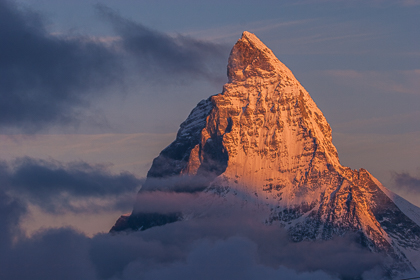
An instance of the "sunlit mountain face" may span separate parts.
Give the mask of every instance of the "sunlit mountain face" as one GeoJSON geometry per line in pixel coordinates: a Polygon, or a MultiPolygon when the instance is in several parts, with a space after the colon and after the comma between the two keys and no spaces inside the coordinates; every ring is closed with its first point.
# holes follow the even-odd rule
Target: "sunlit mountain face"
{"type": "Polygon", "coordinates": [[[226,223],[226,216],[232,217],[232,224],[253,218],[261,227],[280,228],[288,233],[286,238],[294,242],[328,240],[348,236],[373,256],[381,256],[382,265],[391,276],[400,271],[419,270],[420,228],[420,209],[388,190],[365,169],[353,170],[340,164],[337,151],[332,142],[331,129],[324,116],[303,86],[299,83],[290,70],[252,33],[244,32],[231,51],[227,67],[228,83],[224,85],[222,93],[214,95],[200,102],[181,125],[176,138],[153,162],[145,183],[139,193],[132,213],[121,217],[110,232],[143,230],[172,223],[188,223],[188,221],[219,217],[221,223],[226,223]]]}

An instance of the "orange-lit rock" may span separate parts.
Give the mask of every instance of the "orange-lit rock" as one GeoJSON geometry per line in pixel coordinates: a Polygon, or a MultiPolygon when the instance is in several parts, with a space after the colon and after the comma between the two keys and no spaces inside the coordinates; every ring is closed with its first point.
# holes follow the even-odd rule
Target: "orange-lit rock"
{"type": "MultiPolygon", "coordinates": [[[[203,178],[194,190],[204,193],[200,199],[211,206],[211,195],[223,197],[226,204],[235,203],[238,199],[250,207],[257,205],[261,212],[266,213],[266,223],[285,227],[294,241],[325,239],[351,232],[358,234],[363,245],[376,252],[384,252],[404,269],[417,268],[420,245],[420,210],[385,188],[366,170],[353,170],[340,164],[337,151],[332,142],[331,129],[325,118],[308,93],[289,70],[254,34],[245,31],[233,48],[228,63],[228,83],[224,85],[223,92],[200,102],[180,128],[176,140],[161,152],[155,160],[148,174],[148,179],[139,194],[159,188],[154,182],[159,179],[188,177],[203,178]]],[[[143,224],[141,218],[144,214],[136,204],[133,213],[127,221],[119,221],[119,229],[144,229],[149,220],[143,224]]],[[[157,217],[161,223],[182,220],[185,213],[181,211],[172,213],[171,219],[157,217]]]]}

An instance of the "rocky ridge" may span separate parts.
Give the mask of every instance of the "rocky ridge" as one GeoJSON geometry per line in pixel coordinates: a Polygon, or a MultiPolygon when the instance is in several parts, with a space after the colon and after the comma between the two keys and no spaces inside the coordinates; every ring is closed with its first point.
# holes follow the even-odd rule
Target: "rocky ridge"
{"type": "MultiPolygon", "coordinates": [[[[266,223],[278,224],[286,228],[294,241],[327,239],[350,232],[358,234],[363,245],[375,252],[384,252],[394,260],[402,270],[419,269],[420,229],[420,209],[414,206],[386,189],[366,169],[353,170],[340,164],[337,151],[332,142],[331,129],[325,118],[308,93],[284,64],[252,33],[244,32],[231,51],[228,63],[228,82],[221,93],[200,102],[181,126],[175,141],[162,151],[154,161],[140,194],[158,188],[156,179],[179,177],[201,178],[189,191],[216,194],[229,201],[229,197],[240,197],[249,204],[259,205],[267,211],[266,223]]],[[[132,215],[121,218],[111,231],[146,229],[153,226],[182,220],[185,213],[175,212],[169,214],[144,213],[135,205],[132,215]]],[[[173,187],[175,191],[182,191],[182,185],[173,187]]]]}

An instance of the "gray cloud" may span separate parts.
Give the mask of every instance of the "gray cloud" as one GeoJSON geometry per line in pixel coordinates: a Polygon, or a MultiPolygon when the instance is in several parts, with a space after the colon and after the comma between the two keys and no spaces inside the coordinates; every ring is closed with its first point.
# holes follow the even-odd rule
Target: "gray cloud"
{"type": "Polygon", "coordinates": [[[129,54],[134,57],[142,74],[152,79],[153,77],[161,83],[174,83],[176,79],[183,78],[183,81],[198,78],[203,78],[220,85],[226,82],[226,63],[230,48],[225,46],[199,40],[186,36],[181,35],[173,36],[151,29],[143,25],[124,18],[110,8],[99,3],[96,8],[100,15],[112,24],[117,34],[121,37],[122,48],[129,54]]]}
{"type": "Polygon", "coordinates": [[[290,241],[285,230],[275,225],[267,226],[255,220],[251,212],[243,211],[241,215],[230,215],[228,211],[222,216],[188,220],[150,229],[146,231],[112,236],[100,235],[93,239],[91,252],[92,260],[99,274],[102,278],[131,279],[335,279],[339,277],[346,279],[356,279],[368,273],[374,273],[374,279],[381,279],[380,265],[382,261],[382,256],[370,252],[356,243],[352,236],[343,237],[327,241],[294,243],[290,241]]]}
{"type": "Polygon", "coordinates": [[[85,96],[88,91],[101,89],[118,79],[121,68],[113,51],[82,36],[69,37],[65,36],[54,36],[48,33],[42,16],[34,11],[18,9],[14,2],[6,0],[0,0],[0,36],[2,40],[0,47],[0,125],[4,127],[18,126],[30,131],[35,131],[47,124],[56,123],[63,124],[75,121],[75,108],[88,104],[85,96]]]}
{"type": "MultiPolygon", "coordinates": [[[[20,236],[20,232],[18,226],[20,217],[27,212],[26,206],[24,203],[18,200],[11,197],[5,192],[0,188],[0,223],[1,227],[0,234],[0,248],[3,250],[10,247],[13,240],[13,236],[18,237],[20,236]]],[[[0,255],[1,258],[1,252],[0,255]]]]}
{"type": "Polygon", "coordinates": [[[155,178],[151,177],[147,179],[147,183],[143,186],[142,191],[157,191],[185,193],[191,193],[200,192],[204,190],[216,175],[209,174],[208,176],[187,176],[189,175],[181,176],[174,176],[162,178],[155,178]]]}
{"type": "Polygon", "coordinates": [[[106,6],[97,5],[98,13],[113,26],[119,39],[111,43],[102,43],[87,36],[73,34],[53,35],[48,32],[43,15],[31,10],[18,8],[14,1],[0,0],[0,37],[3,41],[0,45],[0,127],[22,129],[26,132],[35,132],[52,124],[59,125],[78,124],[81,120],[80,113],[89,106],[92,99],[103,95],[106,89],[112,86],[118,87],[112,92],[119,94],[125,91],[129,80],[135,77],[140,86],[157,84],[190,83],[197,79],[202,79],[222,85],[225,81],[225,66],[229,48],[179,35],[174,37],[148,28],[140,24],[123,18],[106,6]]]}
{"type": "Polygon", "coordinates": [[[0,182],[2,187],[16,196],[25,197],[31,202],[39,206],[43,209],[49,212],[66,211],[78,212],[83,211],[97,211],[103,208],[125,209],[133,202],[135,192],[144,181],[129,173],[112,174],[104,165],[93,165],[83,162],[76,162],[64,164],[53,160],[47,161],[25,157],[17,159],[10,164],[2,163],[0,166],[0,182]],[[102,206],[91,203],[87,205],[79,205],[75,204],[78,200],[89,199],[93,198],[106,199],[102,206]]]}
{"type": "Polygon", "coordinates": [[[1,265],[0,278],[7,280],[39,279],[48,280],[54,280],[58,279],[69,280],[81,279],[86,280],[96,280],[95,271],[90,262],[89,255],[89,249],[90,239],[82,234],[70,229],[63,228],[55,230],[48,230],[38,234],[30,238],[23,238],[14,246],[8,250],[0,252],[1,265]]]}
{"type": "Polygon", "coordinates": [[[420,194],[420,178],[418,177],[413,176],[408,173],[404,172],[400,173],[394,172],[392,174],[396,189],[412,193],[418,195],[420,194]]]}
{"type": "Polygon", "coordinates": [[[383,275],[380,269],[381,256],[368,251],[353,241],[351,236],[326,241],[294,243],[290,242],[284,229],[275,225],[265,225],[255,218],[252,211],[226,211],[229,207],[219,209],[224,215],[216,211],[216,215],[188,220],[129,234],[100,234],[90,238],[69,228],[41,231],[31,237],[26,237],[18,231],[17,222],[25,212],[25,208],[17,200],[0,191],[0,223],[2,227],[0,245],[0,278],[5,280],[36,279],[87,279],[92,280],[111,279],[115,280],[154,279],[324,279],[381,279],[383,275]]]}
{"type": "Polygon", "coordinates": [[[309,273],[298,273],[294,270],[283,267],[278,268],[268,267],[258,263],[255,258],[257,251],[257,245],[248,239],[237,237],[231,237],[226,240],[220,240],[213,242],[206,240],[199,241],[190,252],[185,262],[176,262],[160,269],[151,270],[145,273],[144,278],[149,280],[154,279],[229,279],[288,279],[292,280],[299,279],[336,279],[324,272],[320,271],[309,273]]]}

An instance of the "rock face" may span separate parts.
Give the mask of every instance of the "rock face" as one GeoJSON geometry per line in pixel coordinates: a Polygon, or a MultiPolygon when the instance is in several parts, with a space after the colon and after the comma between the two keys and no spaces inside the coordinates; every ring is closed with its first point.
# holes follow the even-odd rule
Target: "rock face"
{"type": "MultiPolygon", "coordinates": [[[[350,232],[357,233],[362,243],[372,251],[385,253],[406,269],[419,268],[414,260],[418,258],[420,246],[420,209],[414,206],[386,189],[365,169],[353,170],[340,164],[336,149],[332,143],[331,129],[325,118],[308,93],[296,79],[292,73],[254,34],[245,31],[231,51],[228,64],[228,83],[224,85],[223,92],[200,102],[181,126],[175,141],[162,151],[154,161],[140,194],[156,188],[155,178],[202,178],[191,191],[213,193],[224,197],[239,196],[248,203],[261,205],[267,212],[266,222],[279,224],[285,227],[294,241],[327,239],[350,232]]],[[[149,227],[182,220],[184,213],[174,212],[168,214],[144,213],[135,205],[131,216],[121,218],[111,231],[145,229],[149,227]]],[[[182,189],[182,185],[173,187],[175,191],[182,189]]]]}

